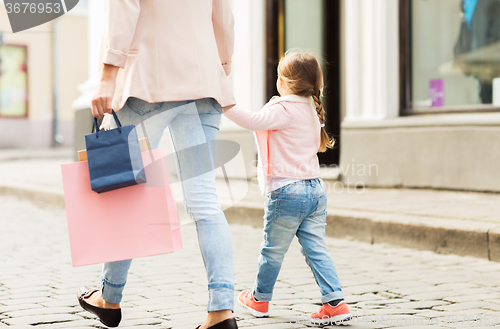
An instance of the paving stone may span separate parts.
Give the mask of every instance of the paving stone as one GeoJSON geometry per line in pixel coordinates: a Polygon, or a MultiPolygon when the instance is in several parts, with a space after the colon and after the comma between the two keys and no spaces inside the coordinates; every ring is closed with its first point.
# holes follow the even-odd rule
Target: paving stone
{"type": "Polygon", "coordinates": [[[366,294],[356,295],[352,295],[348,297],[346,297],[346,302],[349,304],[356,303],[364,301],[383,301],[386,299],[385,298],[378,296],[372,293],[364,293],[366,294]]]}
{"type": "MultiPolygon", "coordinates": [[[[35,328],[48,328],[46,329],[55,328],[53,329],[58,328],[60,329],[65,328],[86,328],[90,329],[101,328],[107,328],[99,322],[99,323],[94,319],[83,319],[83,318],[80,320],[76,320],[68,322],[64,322],[48,324],[37,325],[35,328]]],[[[15,326],[16,329],[19,326],[15,326]]]]}
{"type": "Polygon", "coordinates": [[[31,325],[49,323],[62,323],[82,319],[79,316],[71,314],[47,314],[43,315],[35,315],[25,316],[14,318],[8,318],[1,321],[9,325],[31,325]]]}
{"type": "Polygon", "coordinates": [[[77,301],[76,294],[73,298],[64,300],[56,300],[48,299],[36,305],[39,305],[50,308],[55,307],[72,307],[77,305],[77,301]]]}
{"type": "Polygon", "coordinates": [[[26,303],[28,304],[23,304],[4,306],[0,306],[0,314],[6,313],[10,311],[16,311],[34,309],[40,308],[44,307],[40,304],[33,303],[35,304],[26,303]]]}
{"type": "MultiPolygon", "coordinates": [[[[474,295],[474,299],[477,300],[482,300],[491,302],[500,301],[500,293],[490,293],[488,294],[482,294],[474,295]]],[[[444,300],[456,303],[465,302],[470,301],[471,298],[470,295],[463,295],[461,296],[454,296],[443,298],[444,300]]]]}
{"type": "Polygon", "coordinates": [[[351,293],[356,294],[363,294],[369,292],[374,293],[386,291],[390,291],[391,287],[382,285],[375,284],[371,284],[369,285],[364,285],[358,286],[346,287],[345,290],[351,293]]]}
{"type": "Polygon", "coordinates": [[[187,314],[183,317],[181,317],[173,320],[167,319],[169,320],[165,319],[161,323],[161,325],[166,327],[169,328],[175,328],[179,326],[189,325],[195,328],[199,325],[204,322],[206,316],[202,317],[192,317],[188,315],[190,314],[187,314]]]}
{"type": "Polygon", "coordinates": [[[398,307],[404,308],[417,309],[415,310],[422,309],[430,309],[435,306],[448,305],[451,303],[441,300],[424,300],[426,301],[422,301],[403,303],[397,304],[398,307]]]}
{"type": "Polygon", "coordinates": [[[466,302],[458,303],[447,305],[442,305],[433,307],[432,309],[436,310],[445,311],[460,311],[475,308],[481,308],[487,309],[493,305],[497,307],[500,306],[497,304],[489,303],[481,301],[470,301],[466,302]]]}
{"type": "Polygon", "coordinates": [[[142,327],[159,325],[164,321],[161,319],[153,317],[148,317],[150,318],[132,319],[124,318],[120,324],[120,327],[142,327]]]}
{"type": "MultiPolygon", "coordinates": [[[[383,299],[379,300],[367,301],[360,302],[361,305],[378,305],[380,306],[392,304],[392,305],[396,305],[396,304],[400,305],[404,303],[410,303],[411,301],[407,299],[399,298],[396,298],[392,299],[383,299]]],[[[349,302],[346,303],[350,304],[349,302]]]]}
{"type": "Polygon", "coordinates": [[[435,291],[433,292],[428,292],[416,294],[408,295],[404,297],[413,301],[435,300],[437,300],[442,299],[450,295],[453,295],[454,291],[435,291]]]}
{"type": "Polygon", "coordinates": [[[43,307],[45,308],[40,308],[28,309],[19,311],[15,311],[5,312],[4,314],[10,317],[14,318],[26,316],[58,314],[69,314],[74,313],[78,311],[78,309],[70,307],[47,308],[43,307]]]}

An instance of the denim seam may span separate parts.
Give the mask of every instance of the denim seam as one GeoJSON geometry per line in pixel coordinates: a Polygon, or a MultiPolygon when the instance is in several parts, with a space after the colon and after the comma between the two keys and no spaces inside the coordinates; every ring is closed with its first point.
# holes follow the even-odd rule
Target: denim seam
{"type": "Polygon", "coordinates": [[[115,288],[120,288],[125,286],[126,284],[126,282],[122,284],[119,284],[113,283],[107,280],[106,278],[102,278],[102,280],[105,284],[115,288]]]}
{"type": "Polygon", "coordinates": [[[317,197],[321,195],[323,195],[323,193],[315,194],[304,194],[286,193],[279,193],[271,192],[272,194],[272,196],[292,196],[295,198],[307,199],[311,199],[317,197]]]}
{"type": "Polygon", "coordinates": [[[225,283],[211,283],[209,284],[208,285],[208,289],[214,289],[221,288],[234,290],[234,286],[233,284],[225,283]]]}
{"type": "MultiPolygon", "coordinates": [[[[182,180],[181,165],[177,156],[176,154],[175,158],[177,162],[178,174],[179,177],[177,178],[180,180],[182,193],[183,195],[183,203],[187,213],[188,213],[193,220],[191,213],[187,203],[187,199],[184,189],[185,191],[182,180]]],[[[172,146],[173,144],[174,149],[177,153],[177,150],[174,139],[171,132],[170,131],[172,146]]]]}
{"type": "Polygon", "coordinates": [[[134,102],[128,99],[131,99],[129,98],[128,97],[127,102],[131,110],[140,116],[143,116],[148,114],[159,109],[161,107],[161,103],[149,103],[145,101],[142,101],[149,105],[151,109],[147,110],[149,109],[144,110],[142,107],[140,108],[132,103],[134,102]]]}

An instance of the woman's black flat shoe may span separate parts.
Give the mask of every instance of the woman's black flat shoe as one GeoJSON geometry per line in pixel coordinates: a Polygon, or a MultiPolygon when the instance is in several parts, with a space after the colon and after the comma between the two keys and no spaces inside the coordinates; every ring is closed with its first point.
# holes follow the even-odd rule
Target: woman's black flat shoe
{"type": "MultiPolygon", "coordinates": [[[[238,329],[237,323],[235,318],[229,318],[231,319],[227,319],[208,328],[209,329],[238,329]]],[[[201,325],[196,328],[197,329],[199,329],[201,325]]]]}
{"type": "MultiPolygon", "coordinates": [[[[117,327],[122,319],[121,309],[107,309],[94,306],[86,302],[85,299],[89,298],[93,293],[100,291],[96,289],[90,289],[82,285],[78,291],[77,295],[79,303],[83,309],[97,316],[103,324],[109,327],[117,327]]],[[[227,328],[232,328],[231,326],[227,328]]]]}

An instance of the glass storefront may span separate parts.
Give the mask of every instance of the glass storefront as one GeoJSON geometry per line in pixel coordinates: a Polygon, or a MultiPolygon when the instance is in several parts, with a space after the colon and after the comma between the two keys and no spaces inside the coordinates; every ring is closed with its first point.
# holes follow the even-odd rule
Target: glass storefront
{"type": "Polygon", "coordinates": [[[492,107],[492,102],[500,106],[500,80],[494,80],[500,77],[500,1],[496,0],[411,0],[411,21],[409,25],[411,40],[411,77],[409,77],[411,89],[411,101],[409,105],[412,109],[468,109],[492,107]],[[498,88],[494,91],[494,85],[498,84],[498,88]]]}

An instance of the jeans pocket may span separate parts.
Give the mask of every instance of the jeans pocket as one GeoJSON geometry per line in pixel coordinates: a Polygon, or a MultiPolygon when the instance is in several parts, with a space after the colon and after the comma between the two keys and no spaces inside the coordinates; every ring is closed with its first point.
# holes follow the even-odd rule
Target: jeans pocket
{"type": "Polygon", "coordinates": [[[281,198],[276,200],[276,207],[275,220],[276,224],[289,229],[293,229],[298,227],[301,223],[303,218],[304,212],[306,205],[307,200],[281,198]]]}
{"type": "Polygon", "coordinates": [[[161,106],[161,103],[150,103],[141,99],[133,97],[129,97],[126,103],[132,111],[142,116],[147,114],[157,109],[161,106]]]}
{"type": "Polygon", "coordinates": [[[327,197],[328,196],[324,195],[316,199],[315,201],[317,201],[317,205],[313,215],[311,217],[312,220],[316,222],[322,223],[326,221],[327,209],[327,197]]]}

